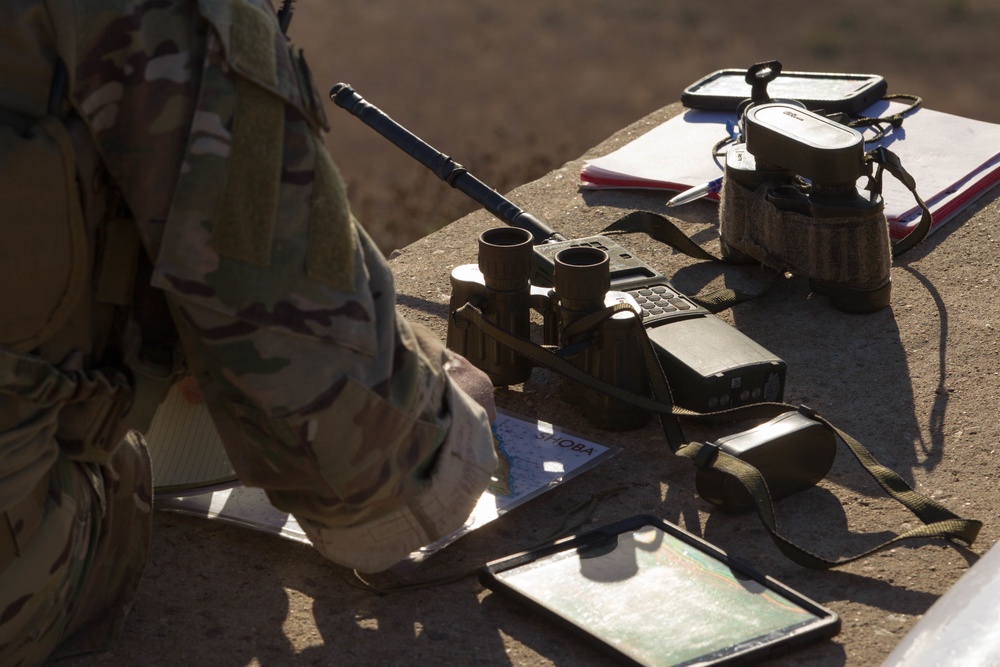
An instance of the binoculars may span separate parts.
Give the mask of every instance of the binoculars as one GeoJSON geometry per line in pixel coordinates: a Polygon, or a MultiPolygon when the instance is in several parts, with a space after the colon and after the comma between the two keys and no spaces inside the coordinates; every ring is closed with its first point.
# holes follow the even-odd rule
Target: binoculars
{"type": "Polygon", "coordinates": [[[856,187],[859,179],[872,176],[865,155],[863,138],[860,132],[789,102],[772,102],[749,107],[743,117],[745,142],[732,145],[727,153],[720,213],[720,231],[723,256],[732,261],[753,261],[809,277],[812,291],[829,297],[833,306],[846,312],[864,313],[878,310],[889,304],[891,251],[882,197],[875,191],[863,192],[856,187]]]}
{"type": "MultiPolygon", "coordinates": [[[[447,346],[485,372],[496,387],[527,382],[533,369],[530,361],[453,313],[467,303],[479,309],[485,319],[521,339],[531,340],[531,310],[542,316],[542,344],[557,348],[557,353],[579,369],[603,381],[636,394],[649,395],[649,385],[641,348],[638,319],[640,308],[630,294],[610,289],[610,258],[604,250],[590,246],[570,246],[555,254],[551,288],[532,285],[530,279],[535,265],[532,233],[514,226],[486,230],[478,239],[478,263],[458,266],[451,272],[451,294],[447,346]],[[591,328],[577,332],[573,325],[585,317],[621,302],[629,303],[634,312],[624,310],[603,319],[591,328]]],[[[589,421],[596,427],[611,430],[627,430],[641,427],[650,419],[650,413],[569,378],[561,378],[560,397],[567,402],[584,408],[589,421]]]]}

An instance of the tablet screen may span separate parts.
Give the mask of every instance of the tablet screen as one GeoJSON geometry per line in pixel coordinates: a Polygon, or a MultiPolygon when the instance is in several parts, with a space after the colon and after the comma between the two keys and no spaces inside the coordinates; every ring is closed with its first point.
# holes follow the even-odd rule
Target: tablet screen
{"type": "MultiPolygon", "coordinates": [[[[818,76],[797,77],[779,75],[767,88],[769,96],[774,99],[835,100],[847,98],[871,82],[871,78],[867,76],[850,77],[818,76]]],[[[724,75],[707,81],[697,89],[697,94],[736,97],[742,99],[749,98],[751,93],[751,85],[746,82],[744,73],[729,75],[724,75]]]]}
{"type": "Polygon", "coordinates": [[[822,608],[811,609],[783,593],[733,569],[717,557],[654,526],[644,526],[534,560],[508,570],[496,571],[495,576],[501,583],[575,625],[640,665],[675,666],[721,659],[793,636],[828,620],[820,616],[822,608]]]}

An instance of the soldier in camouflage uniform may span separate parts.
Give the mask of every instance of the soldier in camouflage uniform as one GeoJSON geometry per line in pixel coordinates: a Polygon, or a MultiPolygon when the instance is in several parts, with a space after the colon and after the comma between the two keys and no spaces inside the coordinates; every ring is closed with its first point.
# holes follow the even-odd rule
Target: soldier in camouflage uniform
{"type": "Polygon", "coordinates": [[[496,465],[486,410],[459,385],[489,393],[488,381],[432,337],[395,316],[395,294],[388,266],[350,213],[340,178],[321,141],[326,120],[301,55],[292,51],[267,0],[0,0],[0,252],[0,504],[0,665],[37,664],[51,654],[106,648],[120,628],[146,559],[152,486],[145,446],[133,430],[148,422],[150,401],[185,368],[197,378],[234,467],[245,484],[265,488],[274,506],[295,515],[318,550],[335,562],[374,572],[463,524],[496,465]]]}

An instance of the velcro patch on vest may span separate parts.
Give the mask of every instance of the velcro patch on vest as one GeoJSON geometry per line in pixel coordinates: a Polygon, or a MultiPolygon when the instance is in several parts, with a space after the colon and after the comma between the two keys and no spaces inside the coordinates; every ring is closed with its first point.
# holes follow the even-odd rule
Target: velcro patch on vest
{"type": "Polygon", "coordinates": [[[233,121],[232,142],[225,187],[218,212],[213,223],[212,246],[221,255],[260,266],[269,266],[271,244],[277,212],[282,168],[285,101],[245,79],[237,82],[237,104],[233,121]]]}
{"type": "Polygon", "coordinates": [[[306,265],[308,276],[341,291],[350,291],[353,287],[355,237],[345,187],[331,158],[317,138],[313,136],[315,158],[314,183],[306,265]]]}
{"type": "MultiPolygon", "coordinates": [[[[241,78],[237,83],[237,101],[233,121],[231,150],[225,187],[220,209],[213,225],[212,246],[221,255],[260,266],[268,266],[279,197],[284,133],[285,101],[259,85],[241,78]]],[[[254,80],[261,84],[273,86],[277,84],[274,19],[259,8],[247,3],[232,3],[232,23],[229,30],[230,48],[228,57],[254,80]]]]}
{"type": "Polygon", "coordinates": [[[260,9],[247,3],[231,2],[233,23],[230,32],[230,52],[229,57],[255,79],[273,86],[277,84],[275,40],[275,20],[260,9]]]}

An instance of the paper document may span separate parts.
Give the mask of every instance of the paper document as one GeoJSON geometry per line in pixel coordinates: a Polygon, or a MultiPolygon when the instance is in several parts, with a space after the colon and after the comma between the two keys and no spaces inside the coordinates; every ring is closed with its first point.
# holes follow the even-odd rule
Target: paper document
{"type": "Polygon", "coordinates": [[[271,503],[262,489],[246,487],[236,483],[229,487],[222,486],[209,489],[196,494],[180,495],[173,495],[169,493],[157,494],[154,498],[154,508],[173,511],[203,518],[220,520],[235,525],[277,535],[291,540],[309,544],[309,540],[295,518],[289,514],[276,509],[271,503]]]}
{"type": "Polygon", "coordinates": [[[411,560],[417,561],[443,548],[469,532],[476,529],[618,453],[620,449],[603,446],[546,422],[529,420],[500,410],[493,429],[499,465],[491,484],[462,528],[411,555],[411,560]]]}
{"type": "MultiPolygon", "coordinates": [[[[411,555],[410,561],[420,561],[468,533],[618,453],[619,449],[601,445],[545,422],[529,420],[500,410],[493,431],[500,464],[493,480],[464,526],[447,536],[411,555]]],[[[278,535],[296,541],[308,543],[309,539],[293,517],[274,508],[262,490],[236,484],[211,487],[197,492],[189,488],[182,492],[158,492],[153,500],[156,508],[222,521],[278,535]]]]}
{"type": "MultiPolygon", "coordinates": [[[[1000,180],[1000,125],[921,108],[905,118],[901,127],[892,129],[880,141],[866,144],[866,151],[882,145],[897,154],[905,170],[915,179],[917,191],[932,212],[932,230],[937,228],[1000,180]]],[[[633,188],[681,191],[716,179],[723,173],[724,157],[714,157],[712,148],[729,135],[736,121],[736,113],[695,110],[686,110],[614,152],[586,162],[580,173],[580,187],[589,189],[610,188],[633,188]]],[[[912,194],[890,174],[883,173],[883,197],[891,235],[899,239],[918,224],[921,212],[912,194]]],[[[903,103],[882,101],[865,110],[864,115],[873,117],[890,115],[907,107],[903,103]]],[[[875,135],[869,128],[863,133],[867,139],[875,135]]]]}
{"type": "Polygon", "coordinates": [[[192,404],[185,400],[175,384],[159,407],[145,437],[152,461],[154,492],[177,492],[193,488],[199,488],[237,480],[235,473],[230,464],[207,408],[204,404],[192,404]]]}

